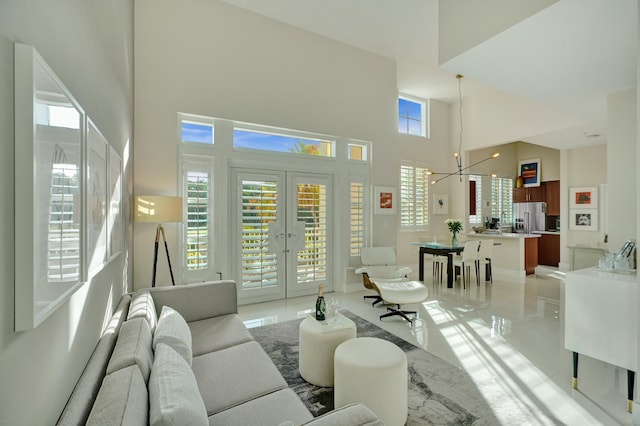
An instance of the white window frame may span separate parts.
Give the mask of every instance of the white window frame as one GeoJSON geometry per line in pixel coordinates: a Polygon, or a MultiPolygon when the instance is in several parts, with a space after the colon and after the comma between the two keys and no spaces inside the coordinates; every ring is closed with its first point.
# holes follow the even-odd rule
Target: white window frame
{"type": "MultiPolygon", "coordinates": [[[[371,230],[372,208],[370,201],[370,186],[372,145],[369,141],[360,140],[267,126],[231,120],[199,116],[183,113],[177,113],[176,139],[179,147],[178,166],[182,171],[184,160],[189,158],[195,161],[207,159],[212,169],[211,176],[214,181],[210,187],[210,200],[217,200],[212,209],[212,213],[210,238],[216,237],[211,243],[213,260],[207,271],[208,276],[186,271],[186,231],[180,231],[180,272],[185,278],[185,282],[196,282],[211,279],[234,279],[233,262],[229,253],[228,243],[230,236],[229,224],[231,220],[227,201],[231,195],[230,182],[230,172],[232,167],[279,169],[309,173],[319,173],[332,175],[335,183],[334,188],[335,206],[341,206],[342,212],[334,217],[340,238],[334,239],[334,253],[340,253],[334,263],[334,276],[340,276],[346,267],[359,264],[359,257],[355,259],[350,257],[350,241],[349,237],[350,221],[349,216],[350,200],[349,196],[350,182],[361,180],[365,186],[365,246],[371,242],[371,230]],[[235,149],[233,145],[234,128],[247,129],[328,141],[334,141],[331,157],[300,155],[285,152],[251,149],[235,149]],[[212,145],[200,143],[181,142],[181,120],[214,125],[214,141],[212,145]],[[363,148],[363,160],[349,159],[348,151],[349,145],[356,145],[363,148]]],[[[184,186],[185,174],[180,173],[179,192],[184,196],[184,186]]]]}
{"type": "Polygon", "coordinates": [[[185,219],[181,238],[183,242],[181,253],[183,281],[187,283],[213,279],[216,265],[214,263],[215,257],[214,238],[215,234],[214,185],[215,180],[214,167],[214,159],[210,157],[200,156],[183,155],[182,179],[183,208],[185,219]],[[207,243],[208,249],[208,260],[207,267],[195,270],[189,270],[187,263],[188,263],[187,247],[188,241],[188,228],[187,224],[188,206],[187,194],[188,176],[189,172],[199,172],[208,174],[208,197],[207,201],[208,207],[208,239],[207,243]]]}
{"type": "Polygon", "coordinates": [[[429,169],[426,165],[414,162],[401,161],[399,181],[400,183],[400,230],[422,230],[427,228],[430,222],[429,211],[430,182],[428,173],[429,169]],[[413,182],[403,183],[403,168],[411,168],[413,173],[411,178],[413,182]],[[417,188],[421,181],[423,195],[419,200],[417,188]],[[409,216],[409,224],[402,218],[406,216],[409,216]],[[419,208],[422,212],[421,216],[417,214],[419,208]],[[419,216],[423,218],[422,221],[417,220],[419,216]],[[418,175],[419,173],[424,176],[420,179],[418,175]]]}
{"type": "MultiPolygon", "coordinates": [[[[421,130],[420,135],[413,135],[407,132],[399,131],[399,133],[406,135],[426,138],[430,138],[430,129],[429,120],[430,100],[402,93],[398,93],[398,99],[396,102],[396,110],[397,112],[398,103],[399,99],[403,99],[407,101],[415,103],[420,104],[421,108],[421,119],[420,117],[421,130]]],[[[400,115],[398,111],[396,119],[397,121],[400,119],[400,115]]]]}
{"type": "Polygon", "coordinates": [[[496,217],[500,218],[500,224],[501,228],[510,227],[513,222],[512,202],[513,200],[513,179],[509,177],[491,177],[491,187],[491,218],[496,217]],[[498,192],[494,191],[494,186],[498,184],[498,192]]]}
{"type": "Polygon", "coordinates": [[[469,175],[469,181],[476,181],[476,195],[475,193],[476,199],[476,215],[469,215],[469,224],[483,224],[482,213],[482,180],[483,182],[482,176],[478,175],[469,175]]]}

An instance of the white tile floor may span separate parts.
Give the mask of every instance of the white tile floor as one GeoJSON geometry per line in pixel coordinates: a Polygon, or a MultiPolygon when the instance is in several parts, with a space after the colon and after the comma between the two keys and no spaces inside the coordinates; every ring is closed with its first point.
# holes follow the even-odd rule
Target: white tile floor
{"type": "MultiPolygon", "coordinates": [[[[499,382],[507,392],[535,406],[567,425],[626,425],[632,423],[632,415],[626,412],[626,391],[627,375],[625,370],[582,356],[579,365],[579,391],[571,388],[572,369],[571,352],[564,349],[564,323],[562,303],[563,281],[549,277],[529,276],[524,284],[514,284],[494,277],[494,284],[471,285],[470,290],[463,290],[458,282],[452,290],[428,281],[429,299],[418,305],[407,305],[402,307],[419,311],[418,317],[413,326],[398,317],[378,320],[385,307],[372,307],[370,303],[363,301],[363,294],[372,294],[365,290],[354,293],[328,293],[325,298],[338,298],[342,307],[421,347],[469,373],[476,383],[499,382]]],[[[313,310],[315,296],[241,306],[238,311],[248,327],[258,326],[298,318],[313,310]]]]}

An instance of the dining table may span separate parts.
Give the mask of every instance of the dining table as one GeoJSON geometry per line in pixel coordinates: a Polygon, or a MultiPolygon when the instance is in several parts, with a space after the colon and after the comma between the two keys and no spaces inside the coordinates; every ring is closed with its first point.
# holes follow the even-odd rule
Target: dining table
{"type": "Polygon", "coordinates": [[[453,245],[451,243],[425,242],[414,242],[410,244],[419,246],[419,280],[424,282],[424,255],[427,254],[443,256],[447,256],[448,260],[447,265],[447,287],[452,289],[454,280],[453,263],[453,254],[460,254],[464,249],[464,242],[453,245]]]}

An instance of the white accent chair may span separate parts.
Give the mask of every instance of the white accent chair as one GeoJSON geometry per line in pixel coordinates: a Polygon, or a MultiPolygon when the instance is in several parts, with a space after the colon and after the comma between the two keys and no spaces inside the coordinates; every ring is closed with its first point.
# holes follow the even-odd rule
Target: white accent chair
{"type": "Polygon", "coordinates": [[[485,272],[485,281],[492,283],[492,267],[491,260],[494,243],[494,240],[490,239],[486,240],[480,240],[480,246],[478,252],[478,262],[477,273],[479,274],[484,266],[485,272]]]}
{"type": "Polygon", "coordinates": [[[428,296],[428,290],[421,282],[408,280],[407,275],[412,269],[408,267],[397,268],[395,247],[372,247],[361,249],[361,258],[362,266],[354,272],[363,274],[363,283],[366,288],[376,290],[377,296],[365,295],[364,299],[374,298],[373,306],[380,302],[389,305],[397,305],[397,308],[387,307],[387,313],[380,316],[380,319],[392,316],[400,316],[411,323],[413,322],[408,315],[417,315],[416,311],[401,310],[401,304],[423,302],[428,296]]]}
{"type": "MultiPolygon", "coordinates": [[[[460,268],[462,275],[463,287],[466,288],[467,281],[470,284],[471,265],[473,265],[476,273],[476,280],[479,286],[478,263],[478,252],[480,241],[478,240],[470,240],[465,243],[464,248],[460,255],[453,258],[453,265],[455,269],[460,268]]],[[[457,278],[457,271],[456,276],[457,278]]]]}

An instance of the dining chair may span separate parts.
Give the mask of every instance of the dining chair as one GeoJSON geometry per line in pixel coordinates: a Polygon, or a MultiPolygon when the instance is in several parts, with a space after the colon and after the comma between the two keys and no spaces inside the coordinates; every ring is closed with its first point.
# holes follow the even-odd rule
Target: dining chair
{"type": "Polygon", "coordinates": [[[480,240],[480,246],[478,250],[478,257],[477,264],[478,264],[477,271],[478,275],[484,266],[485,272],[485,281],[492,283],[492,266],[491,261],[493,248],[494,244],[494,240],[490,239],[485,240],[480,240]]]}
{"type": "Polygon", "coordinates": [[[466,282],[470,283],[471,265],[474,265],[476,276],[476,280],[479,286],[478,263],[477,264],[478,257],[478,253],[480,242],[479,240],[470,240],[465,243],[464,248],[460,255],[453,258],[453,265],[455,269],[459,268],[462,272],[462,279],[464,288],[466,288],[466,282]]]}
{"type": "MultiPolygon", "coordinates": [[[[433,274],[434,284],[438,281],[441,285],[443,282],[443,276],[447,268],[448,258],[446,255],[436,255],[432,255],[433,269],[433,274]]],[[[433,236],[433,242],[440,243],[446,243],[446,237],[442,236],[433,236]]]]}

